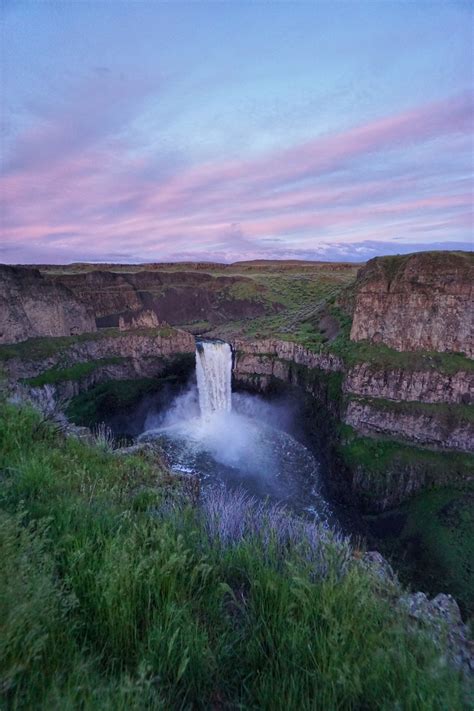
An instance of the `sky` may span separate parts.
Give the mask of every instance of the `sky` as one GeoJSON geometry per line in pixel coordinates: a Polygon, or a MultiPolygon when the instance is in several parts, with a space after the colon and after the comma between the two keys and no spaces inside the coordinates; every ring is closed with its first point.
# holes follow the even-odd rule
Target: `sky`
{"type": "Polygon", "coordinates": [[[245,259],[298,259],[363,261],[374,256],[430,249],[473,249],[474,96],[473,3],[454,0],[298,1],[169,2],[60,0],[3,0],[1,7],[0,92],[0,261],[7,263],[140,262],[195,260],[228,262],[245,259]]]}

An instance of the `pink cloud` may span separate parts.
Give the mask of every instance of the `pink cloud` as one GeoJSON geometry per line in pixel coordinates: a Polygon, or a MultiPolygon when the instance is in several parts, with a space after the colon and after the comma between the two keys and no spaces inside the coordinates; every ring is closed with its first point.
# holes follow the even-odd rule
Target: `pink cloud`
{"type": "Polygon", "coordinates": [[[29,245],[37,254],[54,240],[60,254],[82,254],[84,259],[119,249],[132,254],[144,253],[160,259],[180,247],[185,251],[192,244],[196,251],[264,249],[263,238],[279,236],[289,243],[314,241],[329,234],[355,241],[377,233],[395,236],[399,230],[429,233],[443,216],[448,239],[450,226],[459,231],[469,226],[468,214],[472,201],[459,179],[466,157],[474,104],[468,96],[419,107],[342,132],[326,135],[294,147],[251,160],[225,161],[180,168],[156,181],[146,177],[153,172],[153,156],[131,154],[125,138],[115,139],[87,122],[79,141],[69,140],[64,126],[49,119],[46,126],[28,130],[19,140],[18,159],[13,158],[2,179],[2,242],[8,246],[29,245]],[[429,162],[414,173],[405,174],[396,159],[423,145],[431,146],[429,162]],[[451,162],[453,168],[445,179],[437,167],[441,160],[451,162]],[[389,157],[393,164],[391,171],[384,168],[389,157]],[[54,160],[47,161],[48,147],[54,154],[54,160]],[[28,162],[26,147],[33,157],[28,162]]]}

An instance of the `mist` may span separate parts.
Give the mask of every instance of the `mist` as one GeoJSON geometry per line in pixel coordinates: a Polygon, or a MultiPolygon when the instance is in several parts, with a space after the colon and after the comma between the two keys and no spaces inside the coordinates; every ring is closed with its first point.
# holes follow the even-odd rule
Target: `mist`
{"type": "MultiPolygon", "coordinates": [[[[283,397],[270,401],[259,395],[239,392],[232,392],[232,413],[263,422],[273,427],[292,433],[296,431],[296,419],[298,407],[294,401],[283,397]]],[[[143,431],[178,425],[188,420],[201,417],[198,390],[194,376],[188,383],[185,389],[173,398],[168,406],[157,408],[151,396],[144,405],[149,408],[144,420],[143,431]]],[[[141,420],[143,413],[143,404],[140,408],[141,420]]],[[[223,413],[218,413],[221,418],[223,413]]]]}
{"type": "Polygon", "coordinates": [[[284,397],[271,402],[260,396],[246,393],[232,393],[232,410],[201,414],[198,389],[192,380],[183,392],[179,393],[164,410],[158,413],[151,411],[147,417],[143,434],[139,437],[139,441],[156,441],[165,451],[172,469],[197,475],[203,487],[223,487],[231,490],[243,489],[252,495],[286,504],[300,512],[306,511],[314,515],[324,510],[326,518],[328,509],[319,492],[319,464],[314,455],[291,434],[296,427],[297,404],[284,397]]]}

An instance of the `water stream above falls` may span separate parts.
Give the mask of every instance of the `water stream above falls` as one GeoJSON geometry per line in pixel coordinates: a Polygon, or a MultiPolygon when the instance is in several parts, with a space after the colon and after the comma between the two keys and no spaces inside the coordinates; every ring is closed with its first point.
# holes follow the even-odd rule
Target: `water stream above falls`
{"type": "Polygon", "coordinates": [[[140,441],[158,441],[166,453],[172,470],[197,475],[204,487],[244,488],[251,495],[281,503],[296,512],[314,516],[325,520],[332,517],[328,505],[320,491],[320,466],[314,455],[303,445],[281,427],[286,415],[284,406],[275,407],[256,396],[231,393],[232,355],[229,344],[217,341],[202,341],[197,343],[196,356],[196,370],[197,388],[193,386],[177,397],[168,409],[158,417],[152,416],[146,424],[146,431],[139,437],[140,441]]]}

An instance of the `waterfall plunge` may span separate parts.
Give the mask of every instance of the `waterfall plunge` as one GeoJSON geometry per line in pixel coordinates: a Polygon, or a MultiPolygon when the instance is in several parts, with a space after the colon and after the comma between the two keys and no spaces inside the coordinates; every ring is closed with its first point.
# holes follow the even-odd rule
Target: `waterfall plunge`
{"type": "Polygon", "coordinates": [[[232,355],[231,349],[228,343],[220,342],[203,341],[197,343],[196,354],[196,372],[199,396],[199,401],[202,417],[207,418],[215,412],[231,412],[231,389],[232,355]]]}
{"type": "Polygon", "coordinates": [[[305,512],[317,517],[326,516],[327,506],[321,496],[318,485],[319,465],[309,451],[289,435],[280,430],[272,415],[276,415],[275,406],[264,403],[254,396],[236,395],[231,406],[231,387],[232,353],[228,343],[216,341],[198,341],[196,347],[196,369],[198,394],[195,387],[178,396],[157,429],[148,429],[138,440],[144,442],[158,440],[166,453],[171,466],[175,471],[197,475],[208,492],[223,486],[233,489],[244,489],[252,496],[282,503],[297,512],[305,512]]]}

